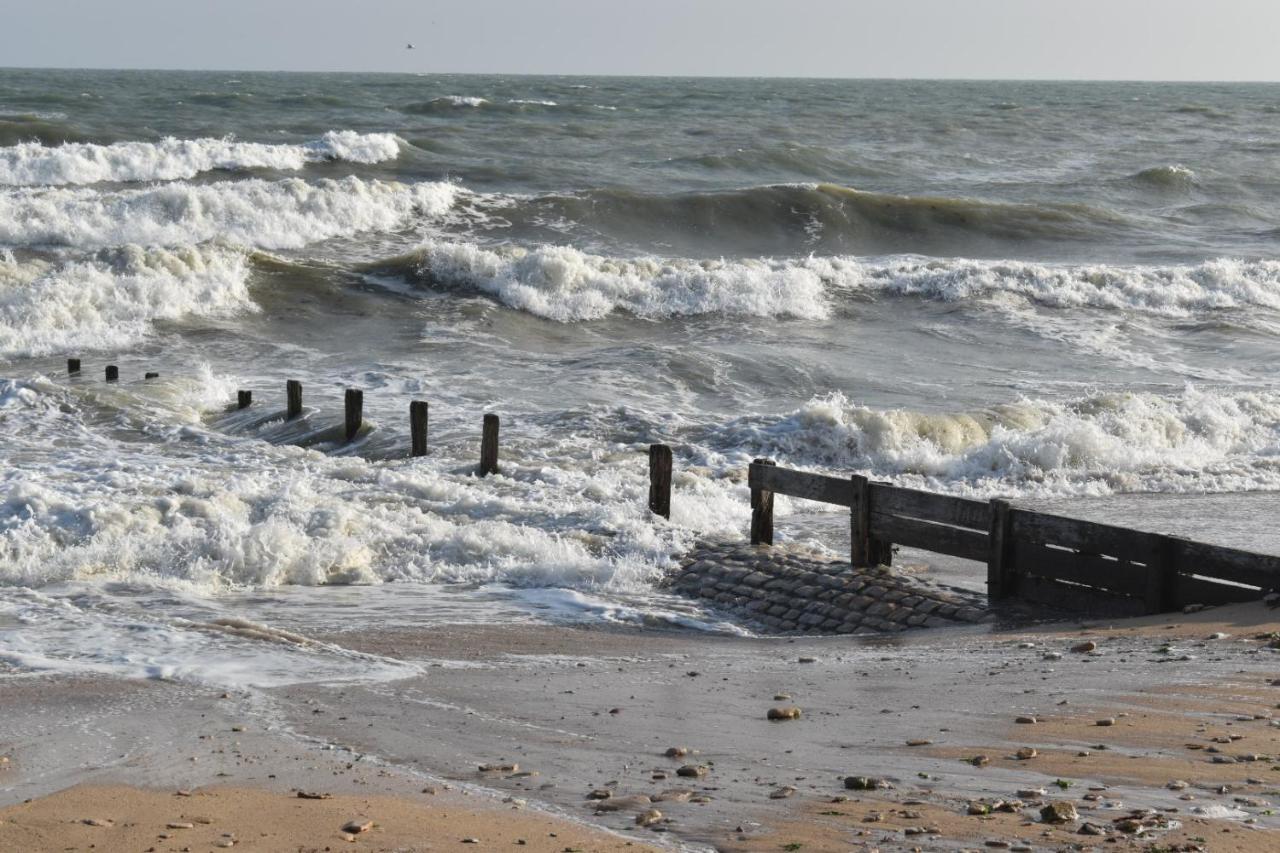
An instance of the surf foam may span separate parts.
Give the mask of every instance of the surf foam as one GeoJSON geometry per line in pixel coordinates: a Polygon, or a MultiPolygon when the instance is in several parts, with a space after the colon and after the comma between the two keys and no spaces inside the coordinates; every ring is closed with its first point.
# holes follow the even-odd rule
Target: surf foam
{"type": "Polygon", "coordinates": [[[48,146],[31,141],[0,149],[0,185],[21,186],[61,185],[187,179],[204,172],[219,170],[234,171],[252,169],[299,170],[312,163],[334,160],[372,165],[397,158],[400,144],[392,133],[361,134],[351,131],[329,131],[318,139],[300,144],[269,144],[237,141],[231,138],[178,139],[171,137],[155,142],[130,141],[108,144],[76,143],[48,146]]]}
{"type": "Polygon", "coordinates": [[[92,249],[128,244],[182,246],[220,239],[238,245],[272,249],[298,248],[330,238],[401,228],[416,217],[439,217],[448,211],[462,191],[455,184],[442,182],[406,184],[350,177],[309,182],[296,178],[273,181],[252,179],[197,185],[177,183],[144,188],[103,192],[87,188],[19,189],[0,194],[0,243],[12,246],[67,246],[92,249]]]}
{"type": "Polygon", "coordinates": [[[129,246],[99,253],[95,258],[61,263],[39,260],[20,262],[10,253],[0,253],[0,355],[7,357],[43,355],[62,351],[122,348],[144,337],[156,321],[200,317],[226,317],[256,309],[247,290],[249,267],[245,253],[218,246],[155,249],[129,246]]]}

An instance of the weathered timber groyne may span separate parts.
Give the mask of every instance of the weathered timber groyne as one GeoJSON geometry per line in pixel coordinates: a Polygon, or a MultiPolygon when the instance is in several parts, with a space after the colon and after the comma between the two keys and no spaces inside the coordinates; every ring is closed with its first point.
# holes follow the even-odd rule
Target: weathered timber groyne
{"type": "Polygon", "coordinates": [[[897,632],[913,628],[933,628],[981,622],[994,618],[985,606],[985,596],[929,584],[884,566],[853,569],[845,561],[834,561],[814,551],[794,546],[766,548],[738,543],[705,543],[692,550],[665,583],[674,592],[704,600],[769,633],[818,633],[859,634],[897,632]]]}

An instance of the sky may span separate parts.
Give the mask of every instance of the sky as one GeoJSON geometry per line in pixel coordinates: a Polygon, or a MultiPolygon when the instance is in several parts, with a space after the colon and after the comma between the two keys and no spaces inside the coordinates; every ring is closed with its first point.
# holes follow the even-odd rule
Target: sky
{"type": "Polygon", "coordinates": [[[1280,52],[1273,43],[1280,30],[1280,3],[1273,0],[0,0],[0,66],[464,73],[1063,79],[1219,80],[1280,80],[1280,52]]]}

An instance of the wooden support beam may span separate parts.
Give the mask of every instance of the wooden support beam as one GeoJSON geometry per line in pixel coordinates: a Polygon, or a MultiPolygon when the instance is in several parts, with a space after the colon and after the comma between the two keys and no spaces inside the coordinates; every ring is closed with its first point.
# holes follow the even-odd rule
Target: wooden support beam
{"type": "Polygon", "coordinates": [[[287,419],[293,419],[299,417],[302,413],[302,385],[300,381],[294,380],[288,380],[286,385],[287,407],[287,419]]]}
{"type": "Polygon", "coordinates": [[[860,475],[852,475],[851,480],[850,526],[851,536],[851,565],[855,568],[865,568],[874,565],[871,549],[870,484],[866,476],[860,475]]]}
{"type": "Polygon", "coordinates": [[[69,358],[67,361],[67,371],[69,375],[78,375],[81,371],[81,360],[77,358],[69,358]]]}
{"type": "Polygon", "coordinates": [[[1146,567],[1145,612],[1149,615],[1177,610],[1178,590],[1178,564],[1180,553],[1180,542],[1176,537],[1164,536],[1157,547],[1154,558],[1146,567]]]}
{"type": "Polygon", "coordinates": [[[114,382],[118,380],[119,374],[118,367],[114,365],[108,365],[105,369],[105,380],[108,382],[114,382]]]}
{"type": "Polygon", "coordinates": [[[411,456],[415,457],[427,455],[428,422],[429,410],[427,402],[414,400],[410,404],[411,456]]]}
{"type": "MultiPolygon", "coordinates": [[[[773,545],[773,512],[774,496],[773,492],[762,487],[752,485],[750,496],[752,514],[750,535],[752,545],[773,545]]],[[[752,466],[776,466],[773,460],[761,458],[753,461],[752,466]]]]}
{"type": "Polygon", "coordinates": [[[499,418],[497,414],[484,414],[480,464],[479,469],[480,476],[498,473],[499,424],[499,418]]]}
{"type": "Polygon", "coordinates": [[[249,407],[252,403],[252,391],[248,390],[238,390],[237,395],[237,408],[242,410],[249,407]]]}
{"type": "Polygon", "coordinates": [[[671,448],[663,444],[652,444],[649,449],[649,470],[650,486],[648,504],[650,511],[670,520],[673,459],[671,448]]]}
{"type": "Polygon", "coordinates": [[[363,422],[363,390],[349,388],[345,390],[344,407],[345,439],[349,442],[355,438],[359,431],[363,422]]]}
{"type": "Polygon", "coordinates": [[[993,498],[990,502],[991,513],[988,537],[987,576],[988,596],[989,600],[998,600],[1010,597],[1017,591],[1017,574],[1013,558],[1012,539],[1010,523],[1010,506],[1008,501],[993,498]]]}

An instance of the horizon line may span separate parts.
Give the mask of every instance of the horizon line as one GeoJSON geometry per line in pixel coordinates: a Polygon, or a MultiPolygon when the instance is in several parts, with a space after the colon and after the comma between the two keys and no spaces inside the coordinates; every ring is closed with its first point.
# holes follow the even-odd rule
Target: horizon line
{"type": "Polygon", "coordinates": [[[1240,78],[1236,79],[1188,78],[1154,78],[1128,77],[1110,78],[1026,77],[979,77],[778,75],[734,74],[585,73],[474,71],[409,71],[338,69],[326,70],[227,68],[135,67],[3,65],[0,71],[158,72],[181,73],[282,74],[316,75],[335,74],[357,74],[401,76],[571,78],[651,79],[752,80],[801,80],[824,81],[999,83],[1072,83],[1223,84],[1278,84],[1280,79],[1240,78]]]}

